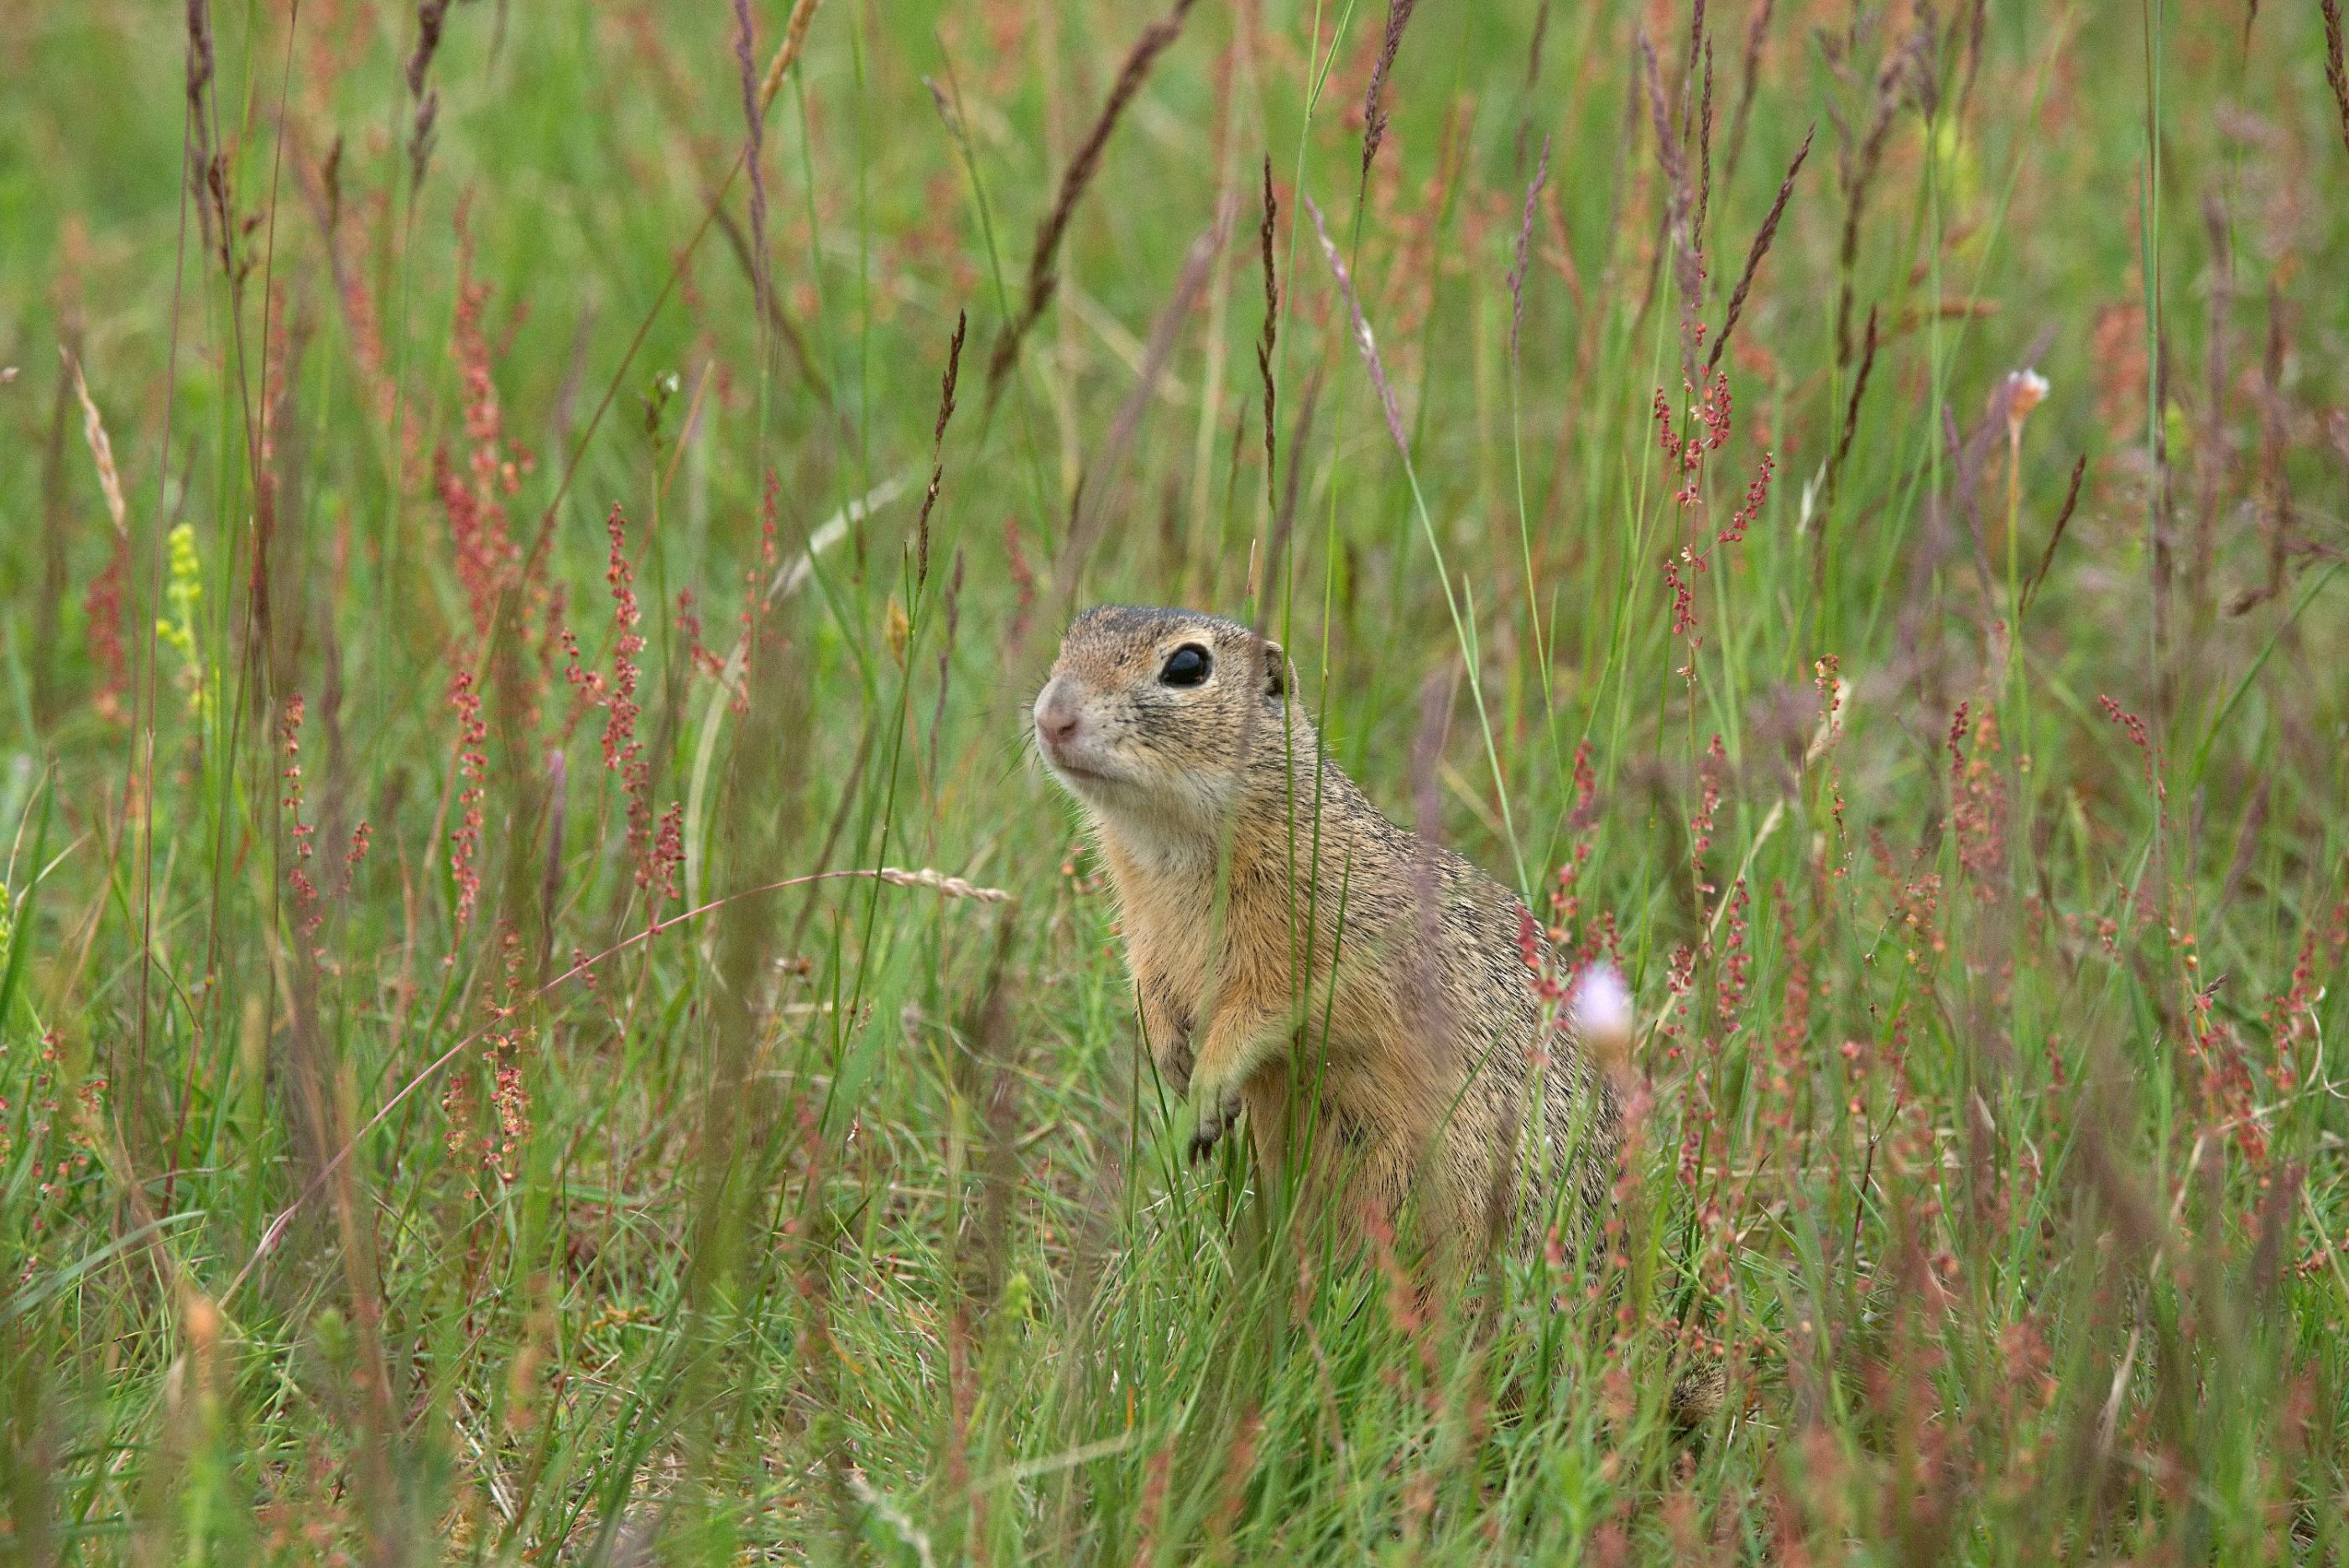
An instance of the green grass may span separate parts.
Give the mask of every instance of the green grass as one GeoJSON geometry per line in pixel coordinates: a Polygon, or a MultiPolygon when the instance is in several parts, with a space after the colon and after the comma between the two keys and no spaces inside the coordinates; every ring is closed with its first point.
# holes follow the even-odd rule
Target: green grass
{"type": "MultiPolygon", "coordinates": [[[[1154,5],[823,4],[763,123],[764,258],[782,329],[753,295],[741,85],[727,6],[460,4],[424,72],[434,136],[416,180],[413,6],[218,5],[195,119],[178,7],[0,5],[0,708],[7,923],[0,1006],[0,1559],[47,1562],[1854,1561],[2339,1563],[2349,1557],[2349,680],[2348,156],[2316,6],[1993,5],[1930,17],[1779,0],[1732,173],[1751,6],[1713,6],[1713,126],[1683,102],[1688,16],[1664,6],[1423,5],[1384,89],[1392,126],[1365,179],[1361,111],[1386,10],[1357,0],[1197,6],[1121,119],[1071,221],[1055,292],[993,397],[987,367],[1024,299],[1035,230],[1154,5]],[[1632,982],[1641,1105],[1607,1228],[1493,1268],[1472,1301],[1415,1303],[1402,1263],[1340,1258],[1258,1195],[1238,1148],[1186,1165],[1187,1122],[1143,1064],[1106,888],[1021,728],[1067,613],[1102,598],[1192,604],[1278,628],[1337,759],[1401,820],[1433,799],[1444,834],[1632,982]],[[1751,240],[1811,126],[1817,135],[1723,361],[1734,417],[1685,505],[1651,410],[1695,429],[1682,346],[1708,352],[1751,240]],[[1690,197],[1706,161],[1702,278],[1685,313],[1636,28],[1644,17],[1690,197]],[[1259,179],[1278,184],[1278,471],[1264,468],[1259,179]],[[1353,273],[1409,446],[1396,449],[1302,195],[1353,273]],[[1665,1418],[1673,1367],[1722,1357],[1730,1407],[1691,1441],[1665,1418]],[[936,504],[917,530],[956,313],[969,316],[936,504]],[[1514,357],[1509,272],[1543,139],[1551,140],[1514,357]],[[81,367],[126,502],[118,536],[61,344],[81,367]],[[2034,355],[2052,390],[2010,433],[1990,400],[2034,355]],[[1230,226],[1186,313],[1164,315],[1223,197],[1230,226]],[[1718,543],[1768,450],[1776,475],[1742,541],[1718,543]],[[614,509],[637,622],[616,621],[606,524],[614,509]],[[1420,743],[1429,684],[1458,683],[1448,729],[1420,743]],[[1010,901],[864,874],[930,867],[1010,901]],[[174,175],[216,149],[222,198],[174,175]]],[[[789,7],[756,0],[755,67],[776,48],[789,7]]]]}

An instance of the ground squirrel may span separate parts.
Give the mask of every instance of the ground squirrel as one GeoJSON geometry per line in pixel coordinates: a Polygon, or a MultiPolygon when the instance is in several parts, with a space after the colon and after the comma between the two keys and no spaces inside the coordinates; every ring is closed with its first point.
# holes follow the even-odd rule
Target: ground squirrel
{"type": "Polygon", "coordinates": [[[1146,1042],[1165,1082],[1196,1106],[1194,1155],[1211,1147],[1245,1109],[1260,1170],[1281,1170],[1283,1153],[1354,1223],[1368,1208],[1462,1270],[1498,1242],[1535,1246],[1554,1220],[1597,1210],[1609,1194],[1619,1136],[1616,1094],[1565,1030],[1547,1029],[1527,953],[1548,961],[1547,940],[1519,899],[1461,857],[1391,822],[1321,751],[1280,646],[1230,620],[1179,610],[1102,606],[1074,621],[1032,711],[1040,758],[1082,806],[1112,877],[1146,1042]]]}

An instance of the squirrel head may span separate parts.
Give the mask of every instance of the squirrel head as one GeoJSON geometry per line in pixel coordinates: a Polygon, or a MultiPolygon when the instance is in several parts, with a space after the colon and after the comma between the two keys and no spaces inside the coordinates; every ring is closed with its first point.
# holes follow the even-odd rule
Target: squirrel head
{"type": "Polygon", "coordinates": [[[1304,734],[1284,746],[1283,723],[1296,723],[1287,699],[1293,673],[1280,646],[1237,622],[1186,610],[1103,606],[1081,613],[1066,633],[1055,664],[1033,707],[1032,731],[1038,753],[1053,775],[1104,825],[1141,841],[1213,836],[1245,796],[1251,772],[1278,773],[1304,734]]]}

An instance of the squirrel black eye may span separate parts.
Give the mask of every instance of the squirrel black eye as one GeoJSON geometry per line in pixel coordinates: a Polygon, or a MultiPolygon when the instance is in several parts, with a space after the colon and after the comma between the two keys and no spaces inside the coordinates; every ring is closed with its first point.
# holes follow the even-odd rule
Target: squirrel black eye
{"type": "Polygon", "coordinates": [[[1191,687],[1202,684],[1207,678],[1213,665],[1207,649],[1196,644],[1185,644],[1177,649],[1168,657],[1160,675],[1160,683],[1173,687],[1191,687]]]}

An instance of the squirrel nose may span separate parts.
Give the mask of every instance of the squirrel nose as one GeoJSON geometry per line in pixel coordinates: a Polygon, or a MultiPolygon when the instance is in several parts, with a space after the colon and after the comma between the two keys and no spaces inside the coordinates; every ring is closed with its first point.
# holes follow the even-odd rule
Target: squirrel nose
{"type": "Polygon", "coordinates": [[[1055,677],[1040,692],[1033,712],[1040,739],[1052,745],[1065,744],[1074,737],[1081,722],[1081,709],[1075,691],[1066,679],[1055,677]]]}

